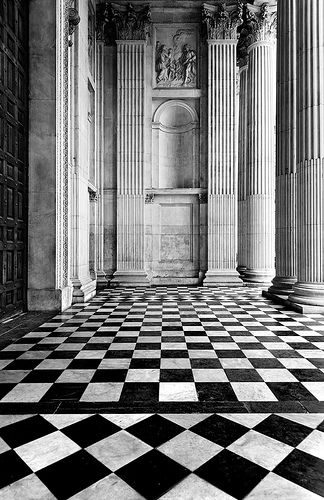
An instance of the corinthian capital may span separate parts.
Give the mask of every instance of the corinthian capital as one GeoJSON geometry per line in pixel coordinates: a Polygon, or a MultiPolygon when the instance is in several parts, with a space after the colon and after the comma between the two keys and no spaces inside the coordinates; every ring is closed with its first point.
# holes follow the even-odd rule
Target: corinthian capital
{"type": "Polygon", "coordinates": [[[236,5],[229,5],[225,2],[218,5],[203,4],[202,15],[203,21],[206,25],[208,39],[212,40],[219,39],[237,39],[237,29],[243,20],[243,4],[241,0],[237,1],[236,5]]]}
{"type": "Polygon", "coordinates": [[[277,23],[276,6],[270,6],[267,2],[258,7],[247,3],[246,10],[246,18],[244,24],[247,24],[248,38],[248,44],[250,45],[253,43],[261,41],[273,42],[275,40],[277,23]]]}
{"type": "Polygon", "coordinates": [[[146,40],[150,33],[151,19],[151,14],[149,5],[141,6],[135,8],[131,3],[124,7],[120,5],[111,4],[112,20],[116,27],[116,39],[121,40],[146,40]]]}
{"type": "Polygon", "coordinates": [[[105,2],[97,5],[96,17],[97,21],[96,30],[97,40],[103,41],[107,45],[111,44],[116,40],[146,40],[150,33],[151,19],[150,9],[149,5],[135,7],[131,4],[125,5],[118,5],[113,3],[105,2]]]}

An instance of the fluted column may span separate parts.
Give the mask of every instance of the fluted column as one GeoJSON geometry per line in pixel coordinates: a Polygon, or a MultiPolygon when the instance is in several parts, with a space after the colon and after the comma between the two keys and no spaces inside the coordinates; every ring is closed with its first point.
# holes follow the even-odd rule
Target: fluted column
{"type": "Polygon", "coordinates": [[[274,275],[274,258],[275,210],[274,203],[275,181],[275,146],[274,137],[275,115],[275,7],[269,7],[265,4],[259,7],[247,4],[247,21],[250,31],[250,41],[252,42],[248,48],[249,59],[248,74],[248,140],[247,163],[247,268],[245,272],[244,280],[255,285],[264,285],[270,282],[274,275]]]}
{"type": "Polygon", "coordinates": [[[277,49],[277,113],[276,182],[276,274],[269,292],[280,295],[287,295],[292,292],[293,285],[296,281],[297,270],[296,253],[296,129],[296,0],[278,0],[277,11],[278,22],[277,49]]]}
{"type": "Polygon", "coordinates": [[[96,156],[97,180],[98,192],[97,215],[97,230],[96,239],[97,255],[96,270],[97,288],[105,288],[108,284],[107,277],[104,268],[104,226],[105,222],[104,205],[104,118],[104,42],[99,36],[96,45],[96,109],[95,113],[96,121],[95,152],[96,156]]]}
{"type": "Polygon", "coordinates": [[[117,269],[111,282],[112,285],[134,286],[148,284],[148,279],[145,271],[144,238],[145,231],[144,220],[144,205],[145,201],[143,171],[144,165],[145,145],[144,134],[145,81],[146,33],[147,8],[135,12],[132,6],[127,6],[125,11],[113,11],[117,32],[117,176],[117,269]],[[137,22],[133,21],[135,15],[137,22]]]}
{"type": "Polygon", "coordinates": [[[238,285],[242,283],[236,270],[237,238],[237,195],[236,191],[237,179],[237,133],[235,120],[236,116],[236,62],[237,26],[240,21],[239,12],[236,7],[229,7],[221,6],[215,7],[204,5],[203,13],[208,33],[208,180],[208,269],[204,282],[205,286],[230,285],[238,285]]]}
{"type": "Polygon", "coordinates": [[[247,83],[248,59],[246,47],[238,47],[239,84],[239,118],[238,141],[238,246],[237,269],[240,274],[241,279],[243,279],[247,263],[247,224],[246,201],[246,174],[247,152],[247,83]]]}
{"type": "Polygon", "coordinates": [[[298,249],[297,266],[297,281],[289,298],[290,302],[294,304],[297,309],[303,312],[324,311],[324,201],[323,197],[324,189],[324,4],[323,0],[298,0],[297,19],[297,182],[297,245],[298,249]]]}

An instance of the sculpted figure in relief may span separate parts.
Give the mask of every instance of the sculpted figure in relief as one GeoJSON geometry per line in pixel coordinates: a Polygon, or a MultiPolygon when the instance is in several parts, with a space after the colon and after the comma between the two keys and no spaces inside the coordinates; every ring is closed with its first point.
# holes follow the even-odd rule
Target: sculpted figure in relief
{"type": "Polygon", "coordinates": [[[196,85],[196,52],[188,43],[184,43],[188,35],[186,32],[179,30],[173,37],[173,48],[167,48],[166,44],[161,44],[159,40],[156,43],[155,64],[156,80],[157,86],[166,87],[187,86],[192,87],[196,85]]]}

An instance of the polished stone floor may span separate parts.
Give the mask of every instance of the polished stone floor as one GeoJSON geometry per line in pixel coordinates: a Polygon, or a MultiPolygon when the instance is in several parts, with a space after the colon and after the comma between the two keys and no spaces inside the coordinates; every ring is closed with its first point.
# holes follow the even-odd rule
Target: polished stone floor
{"type": "Polygon", "coordinates": [[[324,499],[324,315],[299,315],[263,298],[259,289],[245,288],[210,289],[193,287],[158,287],[142,289],[112,289],[102,292],[88,304],[75,306],[28,331],[24,330],[0,345],[0,499],[143,499],[195,500],[232,499],[324,499]]]}
{"type": "Polygon", "coordinates": [[[94,411],[111,409],[159,411],[205,411],[234,410],[279,412],[283,411],[324,411],[324,316],[315,314],[304,316],[275,305],[261,297],[260,290],[245,288],[214,289],[178,287],[174,288],[161,287],[133,290],[113,289],[105,291],[88,304],[75,306],[38,327],[0,350],[0,411],[22,409],[35,413],[60,409],[73,412],[84,408],[94,411]]]}
{"type": "Polygon", "coordinates": [[[324,414],[250,414],[244,413],[200,414],[49,414],[29,416],[0,416],[0,499],[28,500],[72,499],[93,500],[136,500],[140,499],[191,500],[269,499],[312,500],[324,498],[324,414]]]}

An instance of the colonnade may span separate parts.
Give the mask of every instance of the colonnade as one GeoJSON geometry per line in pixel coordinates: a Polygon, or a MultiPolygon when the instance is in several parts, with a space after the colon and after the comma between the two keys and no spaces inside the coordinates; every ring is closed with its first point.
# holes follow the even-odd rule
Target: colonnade
{"type": "MultiPolygon", "coordinates": [[[[252,284],[269,288],[266,294],[276,300],[283,300],[301,311],[324,310],[324,264],[323,260],[324,236],[323,170],[324,162],[324,0],[297,0],[285,0],[269,0],[264,2],[203,5],[203,21],[206,26],[207,42],[208,184],[208,254],[205,286],[252,284]],[[239,80],[239,100],[237,96],[237,76],[239,80]]],[[[146,154],[145,137],[145,60],[147,29],[150,23],[149,9],[145,7],[136,14],[139,20],[134,31],[131,24],[117,26],[119,17],[115,16],[117,39],[117,159],[117,269],[111,284],[135,285],[148,283],[145,268],[143,161],[146,154]]],[[[127,7],[121,7],[127,19],[127,7]]]]}

